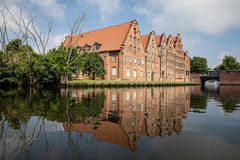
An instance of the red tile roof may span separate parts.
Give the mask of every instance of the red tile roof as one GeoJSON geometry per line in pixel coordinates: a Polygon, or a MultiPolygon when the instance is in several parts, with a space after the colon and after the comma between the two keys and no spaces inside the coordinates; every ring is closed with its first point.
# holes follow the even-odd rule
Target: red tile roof
{"type": "Polygon", "coordinates": [[[87,44],[91,46],[91,50],[93,50],[93,46],[95,42],[96,42],[101,45],[101,46],[98,51],[105,51],[120,50],[120,48],[124,41],[130,28],[131,24],[131,22],[126,22],[128,23],[125,23],[96,30],[76,35],[73,36],[72,39],[68,36],[66,37],[64,42],[64,46],[72,46],[77,47],[75,46],[83,47],[87,44]],[[69,42],[73,41],[72,42],[72,43],[69,42]]]}

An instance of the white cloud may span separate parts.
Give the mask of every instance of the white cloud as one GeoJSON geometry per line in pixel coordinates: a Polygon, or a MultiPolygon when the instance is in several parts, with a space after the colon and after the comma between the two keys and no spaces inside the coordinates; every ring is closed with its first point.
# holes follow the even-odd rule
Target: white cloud
{"type": "Polygon", "coordinates": [[[51,49],[60,45],[64,40],[64,38],[69,34],[58,34],[54,35],[51,35],[49,41],[47,48],[47,50],[51,49]]]}
{"type": "MultiPolygon", "coordinates": [[[[120,0],[84,0],[85,4],[92,7],[89,7],[95,12],[97,11],[99,13],[101,20],[105,20],[112,17],[113,16],[122,9],[122,1],[120,0]]],[[[77,0],[78,4],[81,5],[83,1],[81,0],[77,0]]]]}
{"type": "Polygon", "coordinates": [[[207,34],[214,35],[218,35],[223,33],[231,29],[236,27],[240,27],[240,1],[238,0],[198,0],[167,0],[169,1],[161,0],[142,0],[142,2],[139,2],[133,9],[134,12],[142,16],[146,16],[150,21],[156,31],[167,32],[172,32],[174,33],[179,32],[184,33],[197,31],[207,34]]]}
{"type": "MultiPolygon", "coordinates": [[[[29,4],[27,5],[23,5],[26,7],[22,7],[21,0],[13,0],[5,1],[0,0],[0,10],[4,9],[4,4],[6,1],[6,4],[13,16],[18,19],[18,18],[20,11],[20,6],[21,8],[22,14],[22,18],[26,21],[24,22],[28,22],[28,18],[30,15],[34,15],[36,14],[37,18],[39,18],[39,14],[36,13],[31,13],[27,8],[28,5],[30,5],[30,7],[33,7],[29,4]]],[[[11,40],[14,38],[16,38],[16,35],[13,33],[19,33],[19,28],[13,21],[10,15],[5,8],[6,17],[9,40],[11,40]]],[[[49,40],[48,47],[47,45],[47,50],[60,45],[63,41],[66,34],[51,34],[49,40]]],[[[36,23],[36,29],[43,34],[45,33],[43,32],[48,32],[44,29],[43,25],[42,27],[38,25],[37,20],[36,23]]],[[[28,39],[28,43],[32,46],[35,51],[38,51],[36,46],[31,37],[28,39]]],[[[3,25],[3,18],[0,14],[0,26],[3,25]]],[[[55,6],[53,5],[53,1],[51,0],[52,2],[49,2],[49,6],[55,6]]],[[[37,2],[37,4],[39,8],[41,4],[37,2]]],[[[25,0],[26,2],[28,1],[29,3],[29,0],[25,0]]],[[[58,17],[59,18],[63,16],[58,17]]],[[[35,0],[30,0],[33,1],[35,0]]],[[[49,7],[45,8],[46,9],[49,7]]],[[[18,37],[21,38],[23,37],[18,37]]]]}
{"type": "Polygon", "coordinates": [[[65,5],[60,3],[59,0],[30,0],[30,2],[31,2],[44,10],[48,13],[48,15],[54,18],[61,19],[65,18],[66,14],[65,16],[65,10],[64,12],[65,5]]]}

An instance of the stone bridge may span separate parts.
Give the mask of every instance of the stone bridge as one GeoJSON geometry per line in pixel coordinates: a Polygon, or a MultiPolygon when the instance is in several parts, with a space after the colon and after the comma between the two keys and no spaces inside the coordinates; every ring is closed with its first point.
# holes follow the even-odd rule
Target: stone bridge
{"type": "Polygon", "coordinates": [[[236,85],[240,85],[240,71],[208,71],[207,74],[192,73],[191,76],[191,81],[194,82],[201,84],[203,84],[208,80],[216,80],[220,81],[220,84],[225,84],[236,85]]]}

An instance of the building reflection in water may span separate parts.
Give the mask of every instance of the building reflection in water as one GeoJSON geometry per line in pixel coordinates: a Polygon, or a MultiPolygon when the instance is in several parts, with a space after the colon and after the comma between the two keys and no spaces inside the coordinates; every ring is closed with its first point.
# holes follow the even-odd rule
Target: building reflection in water
{"type": "MultiPolygon", "coordinates": [[[[188,112],[190,103],[190,87],[174,87],[170,88],[135,88],[113,89],[105,89],[104,92],[105,96],[104,105],[100,114],[96,117],[84,117],[84,119],[78,123],[73,123],[65,122],[64,127],[65,131],[72,131],[89,133],[94,135],[94,138],[100,141],[116,144],[134,151],[137,149],[137,144],[140,136],[164,136],[174,134],[172,133],[180,134],[182,127],[182,121],[186,116],[188,112]]],[[[80,102],[85,95],[90,93],[89,91],[79,90],[72,90],[72,96],[75,100],[80,102]]],[[[95,90],[94,92],[99,92],[95,90]]]]}

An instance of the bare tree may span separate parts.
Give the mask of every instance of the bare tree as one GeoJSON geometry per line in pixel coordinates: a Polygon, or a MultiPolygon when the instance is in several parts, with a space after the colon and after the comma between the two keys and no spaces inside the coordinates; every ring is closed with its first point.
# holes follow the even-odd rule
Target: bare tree
{"type": "Polygon", "coordinates": [[[2,49],[3,53],[5,51],[5,47],[8,42],[9,42],[8,31],[8,25],[7,20],[6,16],[7,18],[7,13],[5,9],[3,7],[0,11],[0,14],[2,21],[3,24],[0,26],[0,42],[2,49]]]}
{"type": "MultiPolygon", "coordinates": [[[[9,14],[10,18],[10,20],[13,24],[17,26],[18,30],[17,32],[15,31],[12,32],[19,38],[21,36],[23,43],[29,44],[29,41],[32,41],[35,45],[37,49],[38,53],[43,53],[44,55],[47,51],[47,48],[49,41],[52,29],[52,18],[49,20],[48,25],[46,32],[41,31],[37,26],[36,21],[36,16],[35,16],[32,14],[27,17],[24,15],[22,10],[20,7],[18,14],[14,14],[12,10],[10,10],[6,2],[5,1],[1,1],[2,4],[5,10],[0,14],[5,18],[4,20],[6,21],[6,13],[9,14]]],[[[7,38],[8,40],[8,35],[7,38]]]]}
{"type": "MultiPolygon", "coordinates": [[[[77,55],[73,53],[73,49],[78,46],[77,45],[80,39],[81,39],[80,34],[85,23],[86,19],[86,15],[87,14],[83,13],[81,15],[77,17],[73,23],[69,25],[70,27],[70,35],[66,37],[64,44],[64,45],[66,48],[67,58],[66,65],[70,66],[76,62],[79,59],[81,50],[79,50],[79,53],[77,55]]],[[[67,73],[62,75],[61,74],[60,80],[60,84],[68,84],[69,74],[67,73]]]]}

